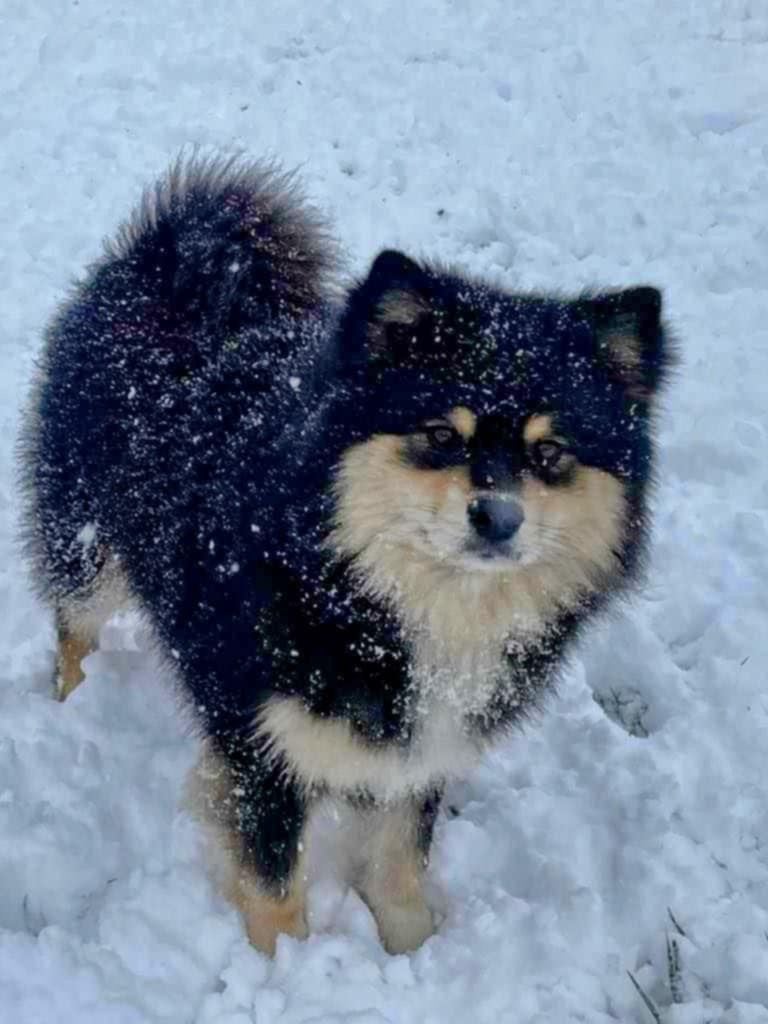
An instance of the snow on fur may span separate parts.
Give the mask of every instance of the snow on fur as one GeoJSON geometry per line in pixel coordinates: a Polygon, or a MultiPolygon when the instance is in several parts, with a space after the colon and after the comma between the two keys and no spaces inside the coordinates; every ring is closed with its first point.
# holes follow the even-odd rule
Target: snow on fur
{"type": "Polygon", "coordinates": [[[0,1019],[25,1024],[41,1019],[94,1024],[317,1022],[340,1024],[533,1024],[654,1020],[632,977],[664,1023],[763,1024],[768,1018],[768,863],[765,584],[768,563],[766,250],[764,234],[767,14],[759,4],[619,2],[600,15],[588,0],[431,6],[362,3],[339,14],[338,4],[291,1],[255,15],[252,5],[234,4],[214,16],[209,5],[139,2],[122,10],[84,0],[76,5],[9,5],[0,48],[5,144],[0,150],[0,220],[4,236],[0,488],[0,1019]],[[327,868],[342,821],[330,814],[317,838],[309,941],[282,941],[272,963],[247,946],[240,920],[209,885],[199,834],[182,803],[181,785],[196,748],[137,622],[123,618],[106,628],[83,685],[63,707],[51,700],[52,624],[31,595],[17,547],[18,498],[11,471],[19,405],[46,320],[143,183],[187,143],[277,155],[285,166],[300,166],[315,203],[328,209],[358,271],[381,245],[398,245],[522,288],[567,290],[651,280],[662,286],[684,356],[664,409],[656,527],[648,587],[580,651],[555,705],[450,794],[430,871],[433,903],[443,916],[437,934],[410,958],[385,955],[365,906],[327,868]]]}

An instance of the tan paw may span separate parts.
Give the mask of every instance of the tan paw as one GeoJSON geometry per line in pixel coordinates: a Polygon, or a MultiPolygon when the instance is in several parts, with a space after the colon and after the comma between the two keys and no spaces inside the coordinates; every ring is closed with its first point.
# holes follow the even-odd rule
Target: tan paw
{"type": "Polygon", "coordinates": [[[389,904],[378,908],[374,913],[377,922],[382,943],[389,953],[396,954],[414,951],[422,945],[424,941],[434,933],[434,923],[432,915],[425,903],[416,903],[412,905],[400,906],[389,904]]]}
{"type": "Polygon", "coordinates": [[[252,893],[239,904],[243,915],[247,934],[251,943],[258,949],[268,955],[274,956],[278,935],[283,934],[300,939],[307,938],[308,932],[303,907],[293,900],[278,901],[260,893],[257,897],[252,893]]]}

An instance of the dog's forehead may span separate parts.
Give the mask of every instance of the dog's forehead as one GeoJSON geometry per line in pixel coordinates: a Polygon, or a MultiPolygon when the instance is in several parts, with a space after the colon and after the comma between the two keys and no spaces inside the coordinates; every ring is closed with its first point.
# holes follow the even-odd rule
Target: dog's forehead
{"type": "MultiPolygon", "coordinates": [[[[557,404],[564,381],[555,360],[534,360],[521,356],[512,359],[499,358],[489,365],[477,368],[474,377],[470,371],[457,377],[452,408],[466,410],[459,418],[465,425],[471,418],[475,427],[478,421],[488,417],[502,417],[516,422],[547,406],[557,404]]],[[[463,433],[463,426],[455,425],[463,433]]]]}
{"type": "Polygon", "coordinates": [[[459,293],[456,303],[443,310],[445,326],[453,326],[474,347],[488,354],[530,352],[541,344],[546,349],[553,341],[557,342],[585,325],[583,316],[577,303],[547,297],[515,295],[481,289],[471,293],[459,293]]]}
{"type": "Polygon", "coordinates": [[[445,370],[443,378],[454,393],[452,405],[466,407],[477,418],[492,415],[503,416],[517,421],[544,408],[559,408],[573,413],[599,403],[605,388],[599,365],[585,345],[581,325],[572,330],[566,327],[566,320],[558,319],[554,328],[526,335],[511,331],[489,352],[483,343],[470,344],[464,358],[445,370]]]}

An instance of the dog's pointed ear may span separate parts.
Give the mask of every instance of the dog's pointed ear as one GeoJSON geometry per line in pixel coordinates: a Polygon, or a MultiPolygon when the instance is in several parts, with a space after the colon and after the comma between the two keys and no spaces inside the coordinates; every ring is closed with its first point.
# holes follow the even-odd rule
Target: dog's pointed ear
{"type": "Polygon", "coordinates": [[[597,358],[604,363],[613,377],[623,385],[629,398],[644,402],[649,402],[662,383],[672,360],[672,354],[662,321],[662,295],[653,287],[641,286],[584,300],[583,308],[593,328],[597,358]]]}
{"type": "Polygon", "coordinates": [[[428,274],[419,264],[402,253],[394,250],[384,250],[374,259],[367,276],[350,294],[342,321],[343,345],[354,362],[396,363],[407,356],[408,349],[416,340],[420,325],[430,311],[428,274]]]}
{"type": "Polygon", "coordinates": [[[384,287],[388,287],[397,282],[405,283],[412,280],[417,279],[423,275],[422,269],[417,262],[398,250],[385,249],[378,254],[371,265],[366,280],[367,284],[379,284],[384,287]]]}

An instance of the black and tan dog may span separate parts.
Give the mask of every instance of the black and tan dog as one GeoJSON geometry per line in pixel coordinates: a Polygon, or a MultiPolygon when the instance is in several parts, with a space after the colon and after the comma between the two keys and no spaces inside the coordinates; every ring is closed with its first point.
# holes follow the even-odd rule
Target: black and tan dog
{"type": "Polygon", "coordinates": [[[357,881],[390,951],[413,949],[432,931],[421,882],[444,783],[465,773],[488,744],[504,736],[548,691],[579,628],[633,577],[645,544],[654,401],[669,361],[657,290],[645,287],[571,300],[515,294],[388,250],[377,257],[368,274],[341,302],[333,280],[334,250],[317,218],[275,171],[232,161],[181,161],[151,193],[63,308],[50,328],[22,442],[29,550],[59,627],[58,693],[64,698],[82,678],[80,659],[97,644],[99,627],[119,603],[131,599],[145,614],[207,738],[197,781],[201,809],[227,860],[226,890],[242,911],[252,942],[270,952],[278,934],[304,935],[302,838],[312,809],[324,795],[350,801],[363,829],[357,881]]]}

